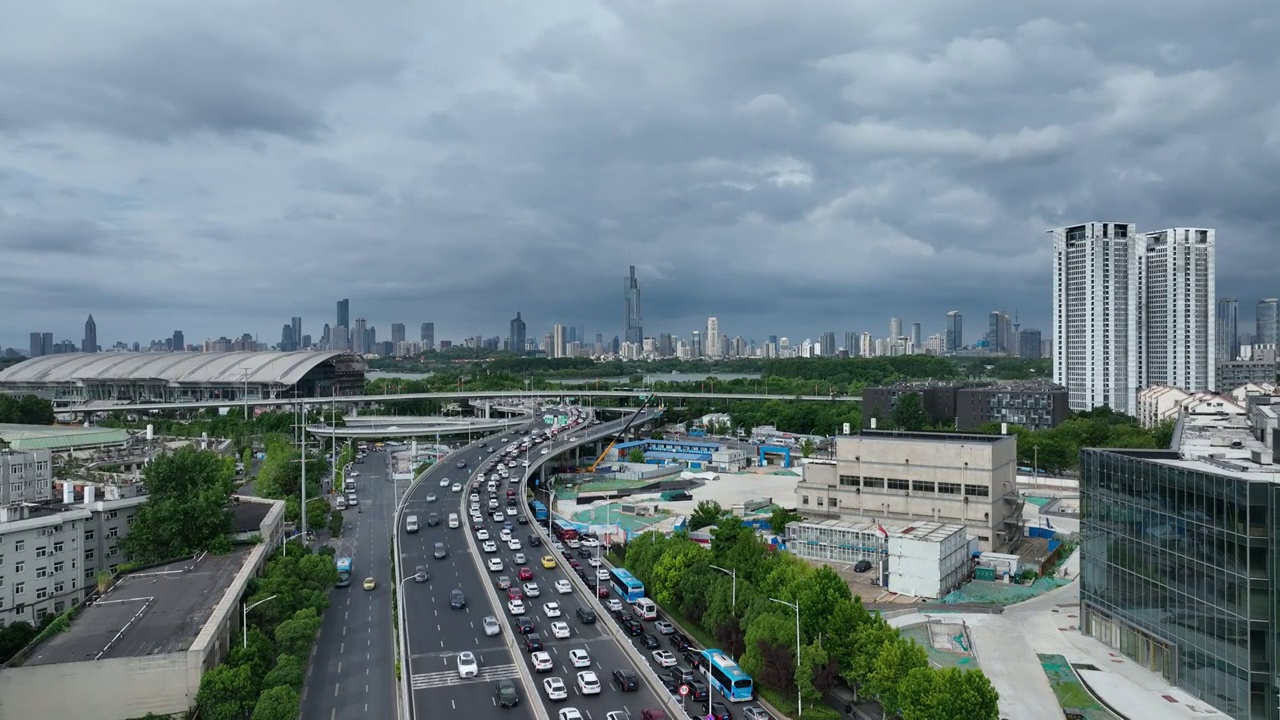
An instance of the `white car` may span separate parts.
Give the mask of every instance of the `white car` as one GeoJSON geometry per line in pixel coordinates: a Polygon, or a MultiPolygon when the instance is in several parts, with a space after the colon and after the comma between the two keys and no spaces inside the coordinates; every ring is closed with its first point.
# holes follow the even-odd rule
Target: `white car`
{"type": "Polygon", "coordinates": [[[560,678],[556,677],[549,677],[544,680],[544,688],[549,700],[566,700],[568,696],[568,691],[566,686],[560,678]]]}
{"type": "Polygon", "coordinates": [[[583,716],[580,711],[572,707],[567,707],[560,710],[558,714],[558,720],[584,720],[583,716]]]}
{"type": "Polygon", "coordinates": [[[589,670],[585,670],[577,673],[577,682],[578,688],[582,695],[592,695],[601,693],[601,686],[598,678],[594,672],[589,670]]]}
{"type": "Polygon", "coordinates": [[[581,548],[581,542],[576,539],[570,539],[566,541],[567,548],[575,550],[581,548]]]}
{"type": "Polygon", "coordinates": [[[491,539],[490,538],[489,532],[485,529],[482,528],[476,532],[476,539],[482,541],[491,539]]]}
{"type": "Polygon", "coordinates": [[[454,483],[451,487],[451,491],[456,493],[462,491],[462,485],[458,483],[454,483]]]}
{"type": "Polygon", "coordinates": [[[504,518],[503,514],[500,512],[495,512],[491,515],[494,522],[503,522],[504,518]]]}
{"type": "Polygon", "coordinates": [[[488,559],[487,565],[490,572],[499,572],[503,571],[504,567],[503,561],[499,558],[493,557],[488,559]]]}
{"type": "Polygon", "coordinates": [[[575,442],[579,439],[576,437],[572,436],[568,438],[568,442],[575,442]]]}
{"type": "Polygon", "coordinates": [[[486,553],[493,553],[497,552],[497,546],[495,542],[490,540],[482,542],[482,550],[486,553]]]}
{"type": "Polygon", "coordinates": [[[482,622],[484,632],[486,636],[493,636],[501,634],[501,625],[497,618],[493,616],[486,616],[482,622]]]}
{"type": "Polygon", "coordinates": [[[512,506],[507,506],[505,510],[507,516],[514,517],[517,513],[517,508],[512,506]]]}
{"type": "Polygon", "coordinates": [[[548,602],[543,604],[544,615],[549,618],[562,617],[562,612],[558,602],[548,602]]]}
{"type": "Polygon", "coordinates": [[[439,484],[440,487],[449,487],[450,483],[449,478],[442,478],[439,484]]]}
{"type": "Polygon", "coordinates": [[[470,651],[463,651],[457,657],[457,669],[460,678],[465,678],[476,677],[478,674],[478,663],[474,654],[470,651]]]}
{"type": "Polygon", "coordinates": [[[581,539],[581,545],[584,547],[595,547],[599,546],[599,542],[596,538],[589,537],[581,539]]]}
{"type": "Polygon", "coordinates": [[[609,571],[604,569],[597,569],[597,578],[602,581],[607,581],[611,578],[609,571]]]}
{"type": "Polygon", "coordinates": [[[560,621],[551,622],[552,634],[557,639],[568,639],[571,635],[571,631],[569,626],[566,622],[560,621]]]}
{"type": "Polygon", "coordinates": [[[521,465],[526,468],[530,466],[530,461],[528,460],[523,460],[522,462],[521,460],[521,465]]]}
{"type": "Polygon", "coordinates": [[[508,601],[508,610],[511,615],[522,615],[526,613],[526,608],[522,600],[518,599],[513,599],[508,601]]]}
{"type": "Polygon", "coordinates": [[[513,562],[518,565],[522,565],[526,563],[527,559],[523,552],[517,552],[513,557],[513,562]]]}
{"type": "Polygon", "coordinates": [[[524,584],[522,588],[525,595],[529,597],[536,597],[540,596],[540,589],[536,582],[529,582],[524,584]]]}
{"type": "Polygon", "coordinates": [[[506,541],[510,541],[512,538],[512,534],[509,529],[504,528],[500,532],[499,536],[501,540],[506,541]]]}
{"type": "Polygon", "coordinates": [[[549,452],[549,448],[543,448],[540,450],[540,454],[543,455],[547,455],[549,452]]]}
{"type": "Polygon", "coordinates": [[[570,651],[570,659],[571,663],[574,668],[589,668],[591,664],[591,660],[588,652],[584,649],[579,648],[570,651]]]}
{"type": "Polygon", "coordinates": [[[554,663],[549,653],[542,651],[538,651],[531,654],[531,658],[535,672],[551,672],[554,668],[554,663]]]}
{"type": "Polygon", "coordinates": [[[666,650],[655,650],[650,654],[657,665],[664,668],[677,666],[677,660],[674,654],[666,650]]]}
{"type": "Polygon", "coordinates": [[[469,501],[473,503],[479,503],[479,496],[477,492],[472,492],[469,497],[469,501]]]}
{"type": "Polygon", "coordinates": [[[490,511],[498,509],[499,505],[497,499],[490,499],[487,506],[490,511]]]}
{"type": "Polygon", "coordinates": [[[602,563],[598,558],[593,557],[587,559],[587,563],[590,567],[597,568],[601,567],[602,563]]]}
{"type": "Polygon", "coordinates": [[[555,588],[559,594],[572,594],[572,586],[568,580],[561,579],[555,582],[555,588]]]}

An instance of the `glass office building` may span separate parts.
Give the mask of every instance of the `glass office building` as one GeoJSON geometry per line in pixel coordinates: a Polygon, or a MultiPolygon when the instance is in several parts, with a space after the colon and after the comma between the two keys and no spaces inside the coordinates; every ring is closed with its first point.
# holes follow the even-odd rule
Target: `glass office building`
{"type": "Polygon", "coordinates": [[[1081,454],[1081,630],[1238,720],[1280,720],[1277,671],[1280,646],[1277,633],[1280,565],[1275,547],[1280,537],[1280,471],[1270,458],[1254,455],[1254,462],[1222,459],[1221,454],[1196,460],[1174,451],[1086,449],[1081,454]]]}

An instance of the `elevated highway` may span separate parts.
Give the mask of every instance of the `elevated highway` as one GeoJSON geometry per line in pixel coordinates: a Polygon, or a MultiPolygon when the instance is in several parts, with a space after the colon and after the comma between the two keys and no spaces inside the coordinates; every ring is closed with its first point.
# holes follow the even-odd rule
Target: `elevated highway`
{"type": "Polygon", "coordinates": [[[57,409],[61,413],[80,414],[110,411],[167,411],[218,408],[269,407],[326,406],[335,403],[380,403],[417,400],[499,400],[578,398],[630,398],[638,401],[650,396],[663,400],[758,400],[844,402],[861,402],[861,396],[841,395],[797,395],[749,393],[744,394],[675,392],[638,390],[576,390],[559,389],[524,391],[455,391],[420,393],[401,393],[331,397],[250,399],[246,401],[222,400],[170,403],[145,403],[117,405],[106,408],[99,406],[72,406],[57,409]]]}
{"type": "Polygon", "coordinates": [[[335,427],[328,425],[312,425],[307,427],[307,431],[314,436],[324,438],[336,437],[343,438],[389,438],[446,436],[465,434],[482,434],[498,432],[530,422],[527,416],[506,418],[447,418],[435,417],[413,418],[363,418],[347,420],[347,426],[335,427]]]}

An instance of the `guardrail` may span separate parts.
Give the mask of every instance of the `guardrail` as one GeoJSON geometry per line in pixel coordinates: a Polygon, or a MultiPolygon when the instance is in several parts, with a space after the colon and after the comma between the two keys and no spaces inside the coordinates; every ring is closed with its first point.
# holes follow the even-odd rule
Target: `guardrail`
{"type": "MultiPolygon", "coordinates": [[[[633,662],[646,684],[660,702],[664,702],[671,717],[680,718],[688,716],[682,707],[666,689],[645,657],[622,632],[615,622],[611,622],[594,590],[588,586],[576,573],[566,571],[570,583],[575,585],[584,597],[596,598],[596,604],[601,607],[597,613],[598,622],[607,626],[609,634],[620,646],[624,654],[633,658],[633,662]]],[[[609,436],[611,431],[587,433],[578,441],[553,450],[546,455],[542,455],[526,469],[520,484],[521,498],[525,497],[528,481],[534,472],[552,458],[568,450],[609,436]]],[[[549,549],[553,540],[546,527],[533,519],[531,524],[549,549]]],[[[557,558],[558,565],[564,558],[557,558]]]]}

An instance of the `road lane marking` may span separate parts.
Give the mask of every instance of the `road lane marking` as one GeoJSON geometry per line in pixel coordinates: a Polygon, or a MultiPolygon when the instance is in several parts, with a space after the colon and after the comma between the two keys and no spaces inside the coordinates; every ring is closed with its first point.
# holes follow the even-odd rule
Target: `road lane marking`
{"type": "Polygon", "coordinates": [[[337,670],[340,675],[342,671],[342,661],[340,660],[338,664],[337,670]]]}
{"type": "Polygon", "coordinates": [[[334,696],[337,697],[339,693],[339,683],[335,683],[335,689],[334,696]]]}

